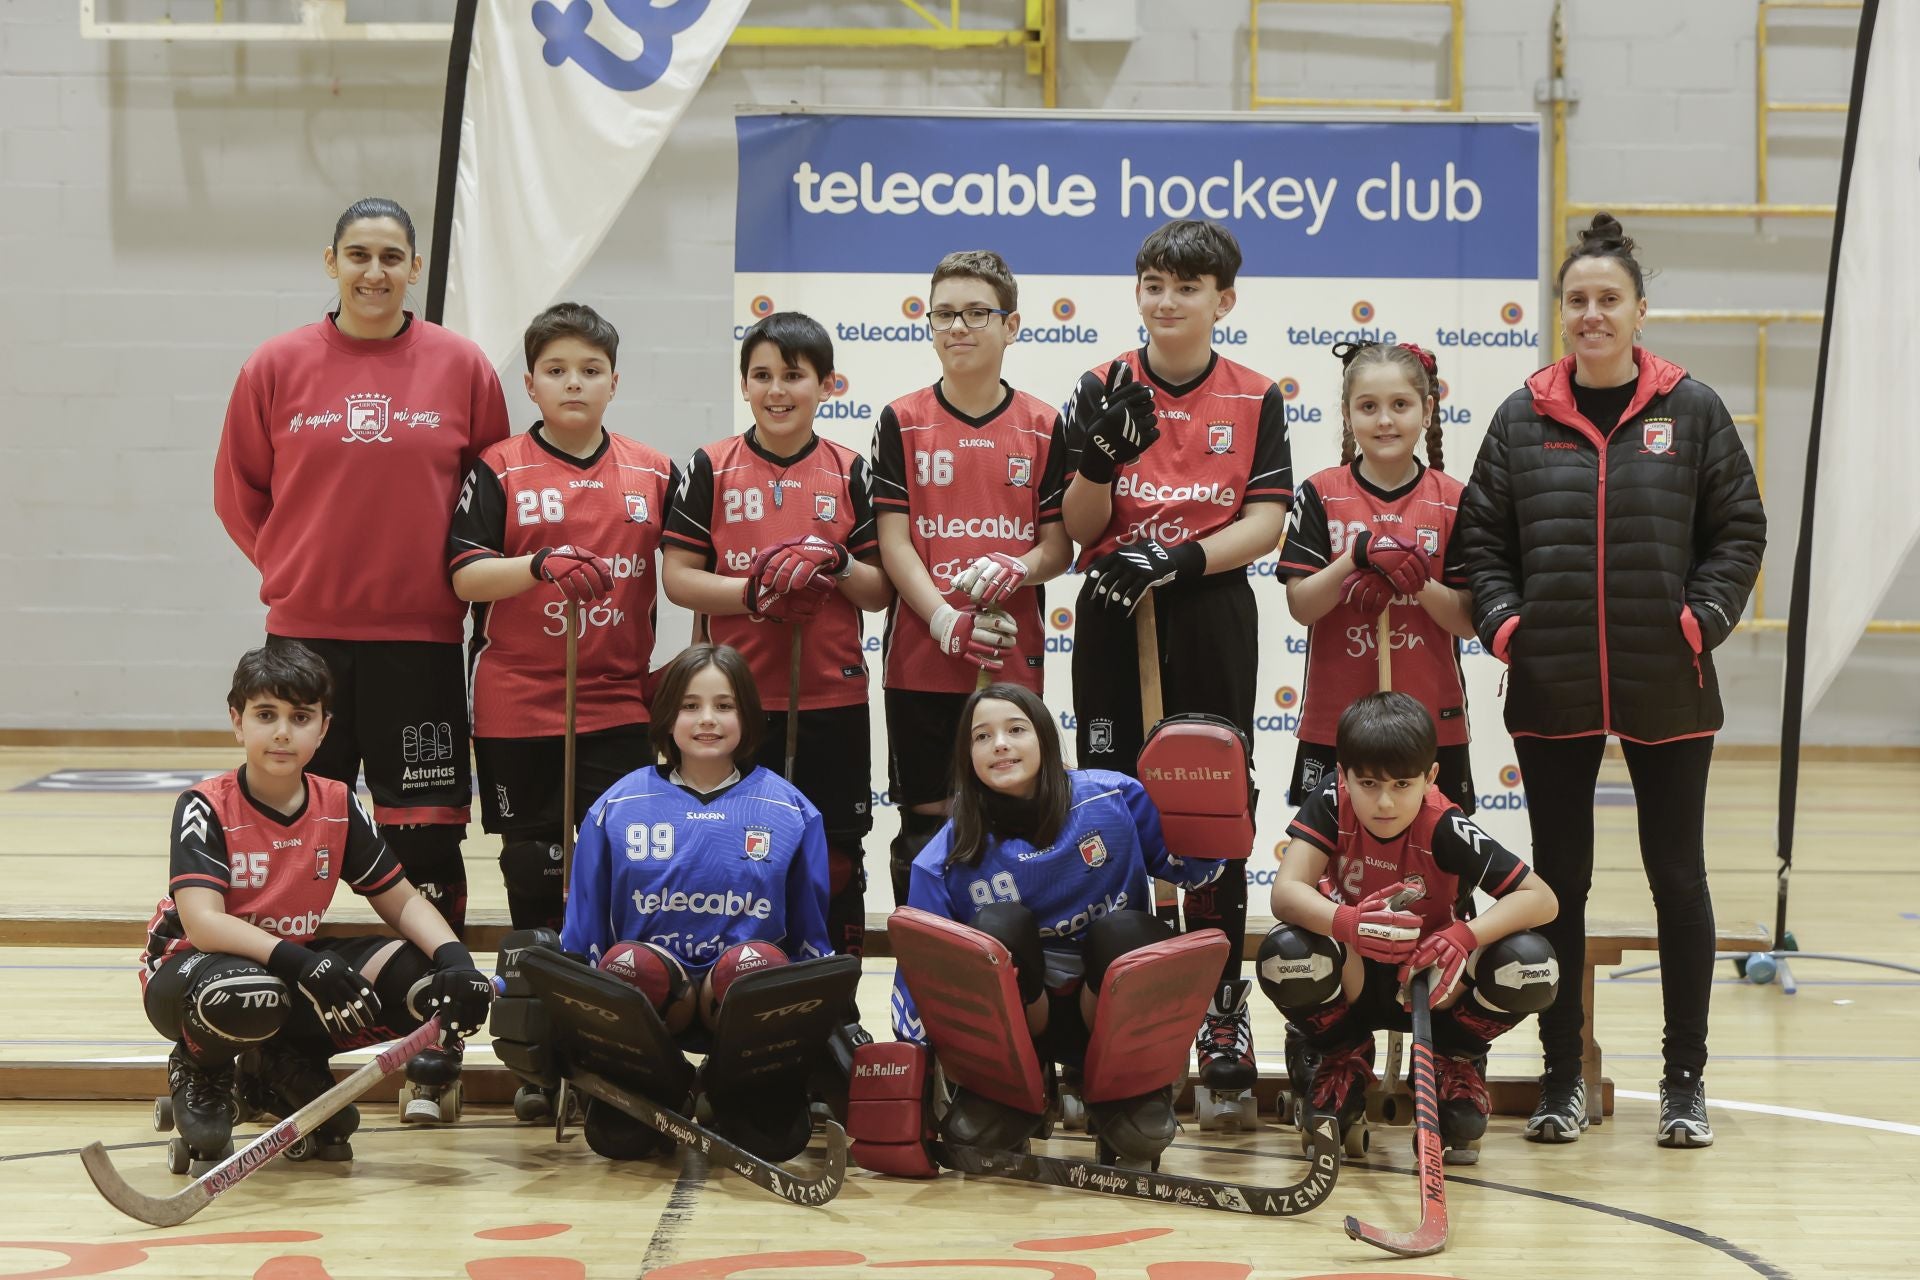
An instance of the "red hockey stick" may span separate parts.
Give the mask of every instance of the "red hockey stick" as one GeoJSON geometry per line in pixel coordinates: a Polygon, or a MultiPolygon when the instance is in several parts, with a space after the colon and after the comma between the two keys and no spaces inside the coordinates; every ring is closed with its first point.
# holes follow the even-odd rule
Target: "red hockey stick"
{"type": "Polygon", "coordinates": [[[1443,1148],[1438,1126],[1437,1080],[1432,1045],[1429,972],[1423,971],[1412,977],[1410,996],[1413,1035],[1412,1068],[1415,1115],[1415,1147],[1420,1179],[1422,1216],[1419,1225],[1410,1232],[1388,1231],[1362,1222],[1351,1214],[1344,1219],[1347,1235],[1403,1257],[1429,1256],[1446,1248],[1449,1230],[1443,1167],[1443,1148]]]}
{"type": "Polygon", "coordinates": [[[110,1204],[132,1218],[157,1226],[174,1226],[186,1221],[219,1196],[336,1114],[386,1076],[402,1069],[409,1058],[439,1042],[442,1029],[437,1015],[409,1035],[393,1043],[372,1060],[172,1196],[156,1197],[137,1191],[120,1176],[101,1142],[93,1142],[81,1151],[80,1158],[97,1189],[110,1204]]]}

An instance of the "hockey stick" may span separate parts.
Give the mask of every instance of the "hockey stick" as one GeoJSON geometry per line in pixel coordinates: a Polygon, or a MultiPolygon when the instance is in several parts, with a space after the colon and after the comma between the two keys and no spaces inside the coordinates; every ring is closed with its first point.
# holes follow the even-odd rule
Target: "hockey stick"
{"type": "Polygon", "coordinates": [[[1076,1159],[944,1144],[935,1146],[940,1162],[965,1173],[989,1175],[1140,1200],[1265,1217],[1299,1216],[1316,1208],[1329,1198],[1337,1181],[1340,1165],[1340,1140],[1335,1116],[1314,1116],[1309,1132],[1311,1169],[1306,1177],[1291,1185],[1264,1186],[1121,1168],[1076,1159]]]}
{"type": "MultiPolygon", "coordinates": [[[[1140,691],[1142,742],[1164,716],[1154,589],[1149,588],[1134,613],[1136,637],[1137,669],[1140,691]]],[[[1155,879],[1153,883],[1153,914],[1179,931],[1179,904],[1178,891],[1171,881],[1155,879]]]]}
{"type": "Polygon", "coordinates": [[[846,1135],[841,1125],[826,1121],[825,1171],[813,1178],[798,1177],[782,1167],[759,1158],[684,1117],[640,1095],[628,1091],[591,1072],[575,1069],[569,1078],[574,1087],[613,1106],[682,1145],[718,1161],[770,1193],[797,1205],[822,1205],[836,1198],[843,1185],[846,1165],[846,1135]]]}
{"type": "Polygon", "coordinates": [[[1378,664],[1378,691],[1383,692],[1392,691],[1391,629],[1389,619],[1390,605],[1378,615],[1376,623],[1376,641],[1378,664]]]}
{"type": "Polygon", "coordinates": [[[799,712],[798,704],[802,670],[802,624],[794,621],[791,633],[789,658],[788,705],[785,733],[784,777],[789,783],[793,781],[798,742],[799,712]]]}
{"type": "Polygon", "coordinates": [[[1412,1069],[1415,1109],[1415,1145],[1421,1188],[1421,1220],[1417,1227],[1408,1232],[1389,1231],[1364,1223],[1350,1215],[1345,1218],[1345,1232],[1350,1238],[1361,1240],[1398,1256],[1415,1257],[1431,1255],[1445,1249],[1449,1235],[1442,1142],[1438,1127],[1437,1083],[1432,1045],[1430,994],[1430,975],[1425,970],[1412,976],[1410,998],[1413,1034],[1412,1069]]]}
{"type": "Polygon", "coordinates": [[[440,1023],[437,1015],[410,1034],[392,1044],[366,1064],[179,1191],[169,1196],[153,1197],[132,1188],[116,1170],[102,1143],[95,1141],[82,1150],[79,1158],[99,1192],[112,1206],[131,1217],[155,1226],[173,1226],[187,1221],[217,1197],[323,1124],[385,1077],[402,1069],[409,1058],[440,1041],[440,1023]]]}
{"type": "Polygon", "coordinates": [[[564,621],[567,629],[565,653],[564,692],[562,896],[564,904],[570,884],[571,863],[575,839],[576,720],[578,650],[580,615],[578,604],[569,598],[565,603],[564,621]]]}

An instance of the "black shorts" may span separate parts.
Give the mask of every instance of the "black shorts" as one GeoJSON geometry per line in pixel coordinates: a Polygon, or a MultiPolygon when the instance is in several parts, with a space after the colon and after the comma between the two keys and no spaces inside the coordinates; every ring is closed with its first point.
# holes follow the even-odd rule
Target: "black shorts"
{"type": "MultiPolygon", "coordinates": [[[[527,836],[558,842],[563,828],[564,737],[475,738],[483,827],[488,833],[527,836]]],[[[655,761],[646,723],[577,734],[574,788],[574,821],[577,827],[589,808],[611,785],[632,772],[655,761]]]]}
{"type": "MultiPolygon", "coordinates": [[[[324,660],[334,679],[331,726],[308,767],[309,772],[353,785],[363,766],[374,804],[374,819],[381,825],[452,825],[464,828],[469,820],[472,790],[465,667],[460,644],[404,641],[355,641],[296,638],[324,660]]],[[[268,645],[289,638],[268,635],[268,645]]]]}
{"type": "Polygon", "coordinates": [[[902,808],[948,801],[951,794],[952,755],[959,728],[960,716],[970,694],[908,690],[888,688],[884,691],[889,754],[889,788],[891,801],[902,808]]]}
{"type": "MultiPolygon", "coordinates": [[[[865,703],[800,711],[793,783],[821,813],[825,832],[831,842],[857,844],[872,828],[872,797],[870,708],[865,703]]],[[[784,773],[788,711],[767,711],[766,728],[755,759],[760,765],[775,773],[784,773]]]]}
{"type": "MultiPolygon", "coordinates": [[[[1227,718],[1254,742],[1254,708],[1258,661],[1258,611],[1252,588],[1244,573],[1233,571],[1154,591],[1154,600],[1160,644],[1163,714],[1207,713],[1227,718]]],[[[1109,769],[1132,775],[1143,740],[1135,620],[1089,604],[1090,582],[1083,586],[1076,605],[1072,674],[1077,762],[1080,767],[1109,769]]]]}
{"type": "MultiPolygon", "coordinates": [[[[1335,751],[1333,746],[1300,740],[1298,744],[1287,799],[1295,807],[1302,805],[1322,786],[1334,767],[1335,751]]],[[[1471,777],[1468,744],[1438,747],[1437,758],[1440,771],[1435,785],[1469,817],[1476,811],[1477,801],[1471,777]]]]}

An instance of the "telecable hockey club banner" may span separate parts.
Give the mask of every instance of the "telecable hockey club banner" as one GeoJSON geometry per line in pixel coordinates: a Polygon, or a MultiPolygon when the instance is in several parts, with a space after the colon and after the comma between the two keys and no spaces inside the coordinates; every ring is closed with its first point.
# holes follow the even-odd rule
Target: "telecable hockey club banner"
{"type": "MultiPolygon", "coordinates": [[[[924,313],[932,267],[951,250],[991,248],[1007,259],[1019,282],[1022,331],[1004,370],[1012,385],[1060,403],[1081,371],[1145,340],[1133,295],[1135,254],[1144,236],[1171,217],[1214,218],[1235,232],[1245,253],[1235,310],[1215,329],[1217,351],[1275,379],[1287,401],[1296,482],[1338,462],[1340,365],[1328,349],[1339,340],[1413,341],[1436,351],[1444,388],[1445,470],[1465,480],[1492,409],[1546,359],[1542,347],[1540,133],[1533,119],[1368,121],[1160,120],[1000,114],[890,115],[792,113],[740,116],[734,336],[772,310],[805,310],[832,332],[839,376],[817,423],[824,434],[865,451],[884,405],[940,375],[924,313]]],[[[1249,567],[1262,615],[1255,754],[1260,797],[1250,910],[1262,916],[1290,810],[1285,800],[1303,687],[1305,632],[1289,618],[1270,554],[1249,567]]],[[[1500,840],[1526,850],[1525,795],[1500,713],[1500,665],[1469,640],[1464,643],[1479,820],[1500,840]]],[[[1070,671],[1077,577],[1049,587],[1046,692],[1071,752],[1074,725],[1070,671]]],[[[867,644],[874,680],[876,851],[896,828],[886,786],[877,619],[869,619],[867,644]]],[[[887,896],[884,875],[871,876],[870,909],[887,896]]],[[[1372,652],[1372,633],[1350,637],[1358,651],[1372,652]]]]}

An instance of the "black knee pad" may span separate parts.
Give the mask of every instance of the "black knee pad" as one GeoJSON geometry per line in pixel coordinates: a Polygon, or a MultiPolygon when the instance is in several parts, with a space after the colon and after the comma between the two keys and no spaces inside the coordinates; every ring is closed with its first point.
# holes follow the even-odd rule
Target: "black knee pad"
{"type": "Polygon", "coordinates": [[[1537,1013],[1551,1006],[1558,990],[1559,962],[1552,945],[1539,933],[1523,929],[1476,950],[1468,959],[1466,972],[1474,1000],[1493,1010],[1520,1015],[1537,1013]]]}
{"type": "Polygon", "coordinates": [[[562,846],[546,837],[510,836],[503,838],[499,861],[512,924],[516,928],[557,927],[563,912],[564,896],[562,846]]]}
{"type": "Polygon", "coordinates": [[[1264,936],[1256,958],[1256,976],[1262,992],[1282,1012],[1309,1012],[1337,998],[1341,991],[1341,972],[1345,950],[1331,938],[1287,924],[1279,924],[1264,936]]]}
{"type": "Polygon", "coordinates": [[[424,1008],[421,995],[432,972],[431,958],[411,944],[403,942],[397,951],[389,955],[371,986],[381,1003],[383,1025],[399,1034],[403,1034],[425,1021],[431,1011],[424,1008]]]}
{"type": "Polygon", "coordinates": [[[1030,1004],[1044,992],[1045,965],[1037,921],[1030,910],[1020,903],[1000,902],[983,907],[970,922],[971,926],[990,935],[1006,945],[1013,958],[1018,989],[1023,1003],[1030,1004]]]}
{"type": "Polygon", "coordinates": [[[1098,994],[1109,965],[1124,954],[1175,936],[1169,925],[1146,911],[1124,910],[1105,915],[1088,929],[1083,950],[1085,981],[1098,994]]]}
{"type": "Polygon", "coordinates": [[[182,1034],[191,1050],[235,1053],[278,1034],[292,1011],[291,994],[285,984],[254,961],[235,956],[215,954],[189,958],[187,964],[203,959],[189,978],[182,999],[182,1034]]]}
{"type": "Polygon", "coordinates": [[[900,811],[901,828],[889,845],[890,870],[895,892],[896,905],[905,905],[907,897],[911,866],[915,858],[947,821],[944,815],[919,813],[903,807],[900,811]]]}
{"type": "Polygon", "coordinates": [[[829,938],[837,953],[859,956],[864,950],[866,872],[864,865],[864,850],[857,839],[836,839],[830,836],[828,848],[830,896],[828,906],[829,938]]]}
{"type": "Polygon", "coordinates": [[[460,849],[465,828],[441,824],[415,824],[382,828],[382,833],[404,869],[407,878],[421,895],[433,904],[457,935],[464,931],[468,892],[467,877],[460,849]]]}

